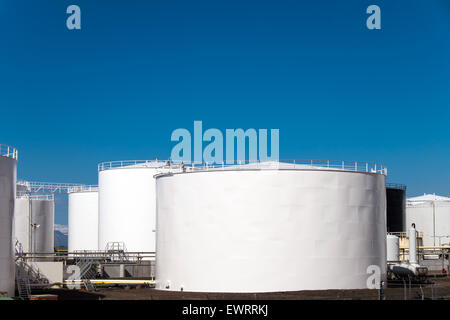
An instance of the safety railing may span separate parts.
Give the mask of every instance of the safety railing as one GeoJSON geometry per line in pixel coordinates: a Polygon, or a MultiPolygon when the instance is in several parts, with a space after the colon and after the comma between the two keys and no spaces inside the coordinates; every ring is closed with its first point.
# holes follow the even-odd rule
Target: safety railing
{"type": "Polygon", "coordinates": [[[174,163],[169,160],[161,161],[157,159],[153,160],[131,160],[115,161],[105,162],[98,164],[98,171],[102,171],[110,169],[128,167],[145,167],[158,168],[166,166],[174,165],[174,163]]]}
{"type": "Polygon", "coordinates": [[[16,199],[29,199],[30,194],[26,192],[22,191],[18,192],[16,194],[16,199]]]}
{"type": "Polygon", "coordinates": [[[63,252],[42,253],[22,252],[21,254],[21,258],[26,261],[30,260],[33,261],[45,260],[60,261],[66,261],[69,259],[76,259],[81,257],[83,258],[96,260],[101,261],[105,263],[113,263],[118,261],[133,262],[141,262],[150,260],[154,260],[156,256],[155,252],[126,252],[126,259],[118,259],[118,255],[117,251],[95,250],[75,250],[77,251],[63,252]]]}
{"type": "Polygon", "coordinates": [[[81,186],[76,186],[70,187],[67,189],[68,193],[86,192],[98,192],[98,190],[99,190],[97,185],[79,185],[81,186]]]}
{"type": "Polygon", "coordinates": [[[336,160],[309,160],[297,159],[289,160],[270,161],[254,160],[244,160],[216,162],[183,162],[167,160],[163,161],[159,160],[132,160],[116,161],[100,163],[98,166],[99,171],[107,170],[116,168],[131,167],[147,167],[156,168],[173,167],[182,168],[186,171],[232,170],[247,169],[290,169],[294,170],[317,169],[322,169],[346,171],[373,173],[387,175],[387,168],[383,165],[375,163],[354,161],[336,160]]]}
{"type": "MultiPolygon", "coordinates": [[[[396,236],[400,238],[408,238],[409,236],[409,232],[388,232],[387,234],[396,236]]],[[[420,238],[423,238],[423,232],[417,232],[417,236],[420,238]]]]}
{"type": "Polygon", "coordinates": [[[31,195],[29,196],[30,200],[54,200],[54,195],[52,194],[48,194],[50,195],[31,195]]]}
{"type": "Polygon", "coordinates": [[[402,184],[394,183],[386,183],[386,188],[395,189],[406,190],[407,188],[407,186],[402,184]]]}
{"type": "Polygon", "coordinates": [[[17,192],[16,197],[16,199],[20,199],[37,200],[46,200],[50,201],[54,200],[54,195],[52,194],[45,195],[41,194],[32,194],[24,192],[17,192]]]}
{"type": "MultiPolygon", "coordinates": [[[[86,185],[81,184],[67,183],[63,183],[41,182],[32,182],[26,181],[26,185],[28,189],[27,191],[33,193],[43,192],[58,193],[68,193],[70,189],[78,187],[82,187],[86,185]]],[[[20,183],[25,183],[21,181],[20,183]]]]}
{"type": "Polygon", "coordinates": [[[407,199],[406,203],[406,207],[409,208],[431,208],[450,207],[450,201],[448,200],[443,200],[435,201],[431,200],[415,201],[411,201],[407,199]]]}
{"type": "Polygon", "coordinates": [[[12,158],[16,160],[18,159],[18,151],[16,148],[6,145],[0,144],[0,156],[12,158]]]}

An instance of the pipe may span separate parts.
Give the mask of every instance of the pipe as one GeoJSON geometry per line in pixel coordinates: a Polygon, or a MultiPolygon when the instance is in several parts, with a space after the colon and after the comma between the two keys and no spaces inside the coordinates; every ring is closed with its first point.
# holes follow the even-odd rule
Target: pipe
{"type": "Polygon", "coordinates": [[[416,232],[415,225],[414,222],[411,226],[411,227],[409,230],[409,263],[412,264],[417,264],[417,255],[416,236],[416,232]]]}
{"type": "Polygon", "coordinates": [[[436,226],[435,228],[436,223],[435,212],[435,203],[433,200],[432,204],[433,212],[433,245],[436,246],[436,231],[435,233],[436,226]]]}
{"type": "Polygon", "coordinates": [[[119,267],[119,276],[120,278],[124,278],[125,276],[125,266],[124,264],[120,264],[119,267]]]}

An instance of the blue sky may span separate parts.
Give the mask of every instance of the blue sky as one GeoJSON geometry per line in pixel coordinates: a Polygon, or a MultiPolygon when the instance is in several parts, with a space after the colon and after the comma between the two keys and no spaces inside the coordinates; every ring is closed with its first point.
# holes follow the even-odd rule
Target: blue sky
{"type": "MultiPolygon", "coordinates": [[[[450,142],[450,0],[414,1],[399,0],[393,1],[303,1],[195,0],[103,1],[81,0],[61,1],[0,0],[0,105],[1,111],[0,142],[19,148],[19,177],[27,180],[97,184],[97,163],[110,160],[168,158],[175,143],[170,141],[171,132],[178,127],[192,130],[194,120],[202,120],[204,128],[280,128],[280,158],[333,159],[368,161],[386,164],[389,170],[388,181],[407,184],[409,195],[434,192],[450,196],[450,142]],[[82,30],[70,31],[66,28],[66,7],[72,4],[80,5],[82,15],[82,30]],[[381,7],[382,30],[366,29],[366,8],[372,3],[381,7]]],[[[68,222],[63,199],[56,216],[56,223],[68,222]]]]}

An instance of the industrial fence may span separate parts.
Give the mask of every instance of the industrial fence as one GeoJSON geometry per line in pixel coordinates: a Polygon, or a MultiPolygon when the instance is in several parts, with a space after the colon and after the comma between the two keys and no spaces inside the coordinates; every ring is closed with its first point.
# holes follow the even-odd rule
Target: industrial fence
{"type": "Polygon", "coordinates": [[[444,298],[438,296],[439,292],[439,286],[436,282],[428,280],[418,281],[414,281],[410,279],[404,279],[402,280],[388,281],[387,288],[381,290],[379,295],[381,300],[435,300],[439,298],[444,298]]]}

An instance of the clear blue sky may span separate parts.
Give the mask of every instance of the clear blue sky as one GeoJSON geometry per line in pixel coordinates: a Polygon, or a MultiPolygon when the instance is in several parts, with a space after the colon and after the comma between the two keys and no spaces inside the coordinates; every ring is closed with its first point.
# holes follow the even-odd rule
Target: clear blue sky
{"type": "MultiPolygon", "coordinates": [[[[110,160],[168,158],[174,143],[169,140],[175,128],[192,128],[193,120],[202,120],[205,128],[280,128],[280,158],[341,159],[380,162],[389,168],[389,181],[407,184],[409,195],[434,192],[450,196],[450,129],[450,0],[413,1],[349,0],[343,1],[185,0],[111,1],[63,0],[0,0],[0,103],[1,111],[0,142],[19,148],[19,177],[25,180],[97,184],[97,163],[110,160]],[[82,31],[69,31],[66,27],[66,7],[71,4],[80,5],[82,13],[82,31]],[[367,6],[372,4],[381,6],[382,29],[370,31],[365,26],[367,6]]],[[[66,211],[59,206],[56,223],[67,223],[66,211]]]]}

